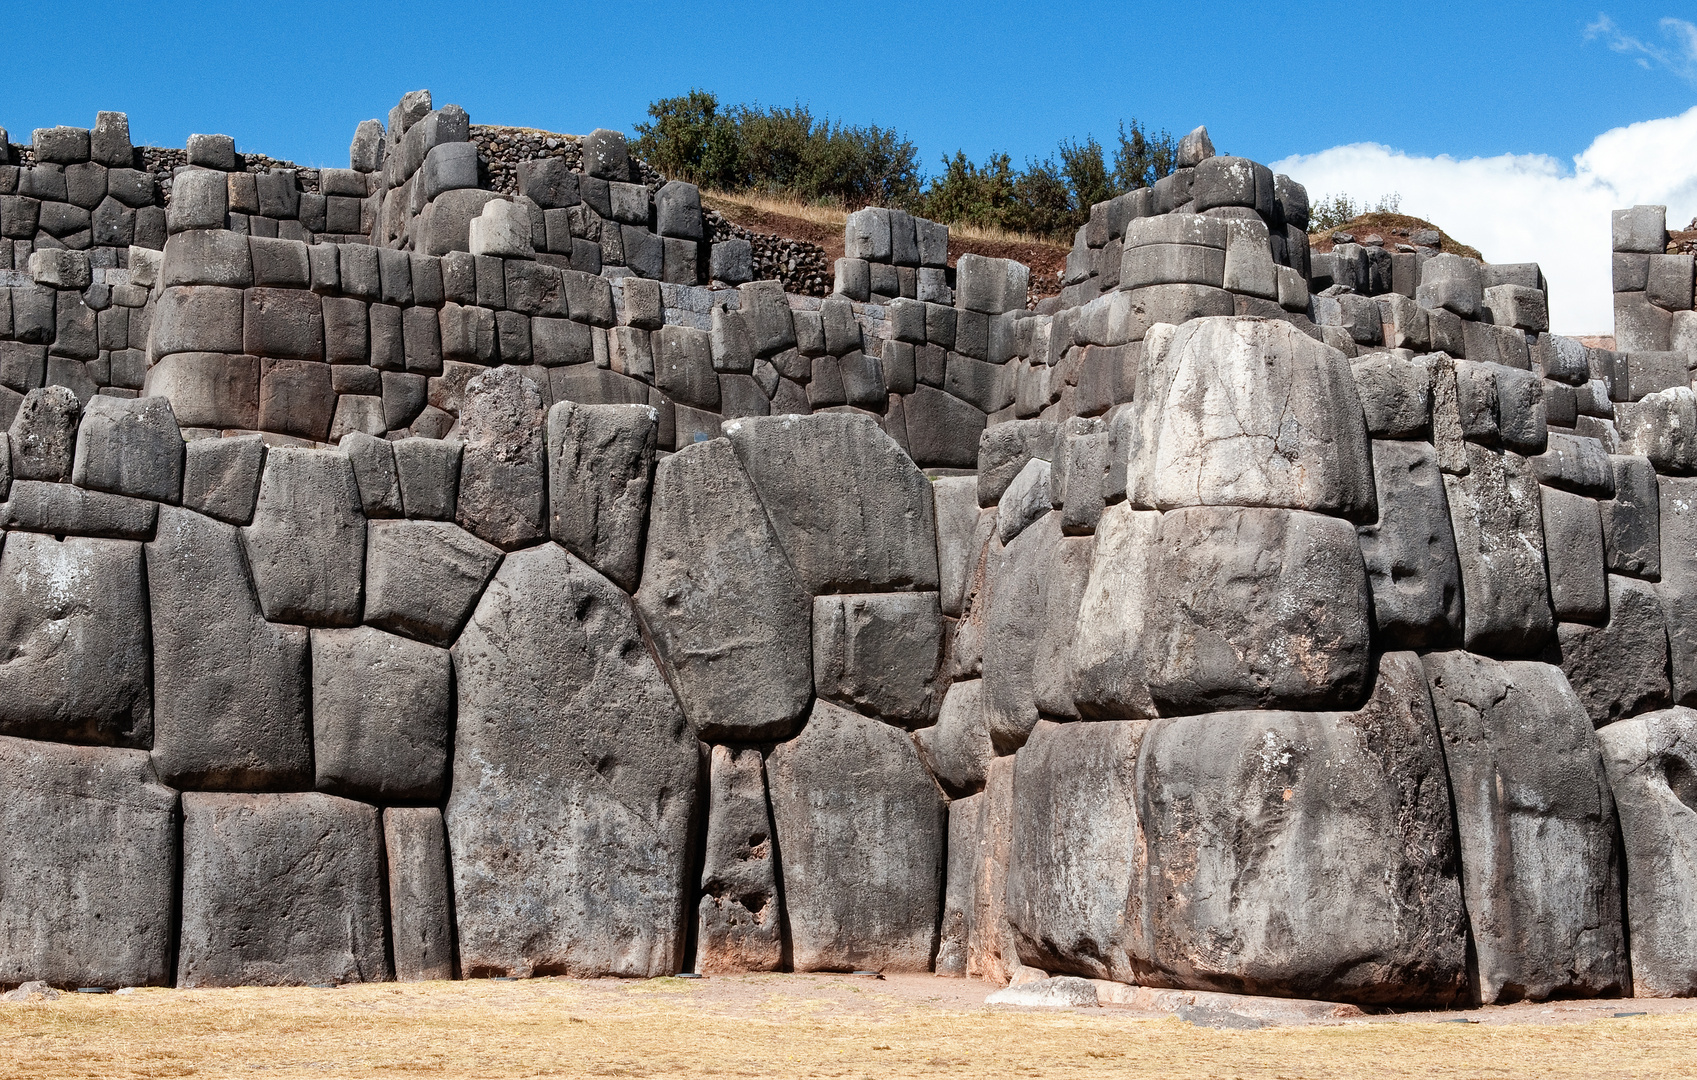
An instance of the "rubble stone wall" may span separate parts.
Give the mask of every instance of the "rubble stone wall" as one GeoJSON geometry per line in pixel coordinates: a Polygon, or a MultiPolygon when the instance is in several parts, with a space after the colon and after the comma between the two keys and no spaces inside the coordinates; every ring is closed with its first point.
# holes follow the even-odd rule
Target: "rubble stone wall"
{"type": "Polygon", "coordinates": [[[1026,267],[968,255],[946,266],[946,228],[878,207],[852,214],[830,297],[799,296],[753,274],[750,244],[708,232],[693,187],[646,177],[611,131],[513,161],[510,191],[481,160],[496,134],[416,93],[355,135],[349,170],[252,172],[226,139],[196,136],[166,186],[150,179],[118,113],[86,132],[53,128],[1,168],[0,551],[0,985],[241,985],[462,977],[868,969],[1021,980],[1051,975],[1401,1006],[1697,990],[1697,868],[1697,478],[1697,404],[1682,352],[1592,349],[1550,334],[1540,272],[1363,241],[1310,256],[1301,186],[1187,136],[1174,177],[1097,207],[1073,252],[1064,295],[1029,310],[1026,267]]]}

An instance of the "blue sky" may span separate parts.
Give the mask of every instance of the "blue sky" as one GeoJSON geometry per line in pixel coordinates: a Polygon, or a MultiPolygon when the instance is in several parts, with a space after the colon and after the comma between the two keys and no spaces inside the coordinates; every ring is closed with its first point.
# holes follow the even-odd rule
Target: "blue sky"
{"type": "Polygon", "coordinates": [[[959,147],[976,160],[1002,149],[1018,160],[1050,154],[1060,138],[1093,134],[1107,141],[1122,117],[1179,134],[1204,122],[1220,150],[1286,166],[1318,196],[1338,191],[1367,199],[1398,191],[1406,211],[1428,215],[1496,261],[1545,262],[1558,329],[1606,332],[1606,207],[1629,201],[1665,201],[1680,225],[1697,207],[1697,3],[1256,3],[881,4],[729,3],[319,3],[1,3],[14,67],[0,90],[0,123],[21,143],[36,126],[91,124],[98,109],[127,111],[136,141],[181,146],[193,131],[232,134],[238,147],[314,165],[345,165],[353,127],[419,86],[468,109],[474,123],[512,123],[580,134],[598,125],[632,130],[651,100],[704,86],[728,102],[804,103],[837,119],[895,127],[917,143],[928,171],[959,147]],[[1584,227],[1583,245],[1559,247],[1550,233],[1556,205],[1584,227]],[[1631,125],[1683,117],[1672,129],[1631,125]]]}
{"type": "Polygon", "coordinates": [[[1049,153],[1062,135],[1111,135],[1122,116],[1179,132],[1205,122],[1222,148],[1263,161],[1369,139],[1419,154],[1579,153],[1597,133],[1629,122],[1680,113],[1694,103],[1693,87],[1656,62],[1646,68],[1585,31],[1603,15],[1648,44],[1665,44],[1656,22],[1667,15],[1697,19],[1694,5],[1597,4],[1265,3],[873,4],[734,3],[450,4],[271,3],[24,4],[9,0],[7,55],[31,59],[0,91],[0,123],[20,142],[37,126],[90,123],[98,108],[126,110],[138,140],[179,146],[196,130],[229,133],[241,147],[313,164],[343,165],[352,128],[362,118],[382,115],[402,91],[422,86],[467,108],[475,122],[510,122],[577,133],[600,125],[630,129],[653,98],[704,85],[728,101],[802,102],[846,120],[895,126],[919,144],[928,167],[959,146],[975,158],[1003,148],[1019,159],[1049,153]]]}

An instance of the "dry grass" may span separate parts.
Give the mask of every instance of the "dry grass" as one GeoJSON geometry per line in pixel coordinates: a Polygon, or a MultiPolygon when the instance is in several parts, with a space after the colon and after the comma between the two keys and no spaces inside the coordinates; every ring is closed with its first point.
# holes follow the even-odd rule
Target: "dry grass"
{"type": "Polygon", "coordinates": [[[1383,1022],[1241,1031],[1195,1028],[1174,1019],[1148,1019],[1110,1009],[1052,1012],[994,1010],[967,1004],[960,990],[931,999],[915,992],[877,983],[797,976],[768,976],[731,980],[580,983],[562,980],[381,985],[337,989],[152,990],[119,997],[66,995],[56,1002],[0,1005],[0,1076],[117,1078],[206,1076],[339,1077],[422,1075],[449,1077],[572,1076],[821,1076],[1496,1077],[1697,1077],[1697,1013],[1687,1012],[1566,1024],[1455,1024],[1383,1022]]]}
{"type": "MultiPolygon", "coordinates": [[[[773,216],[799,219],[841,231],[846,223],[848,210],[827,204],[809,203],[793,197],[750,192],[732,193],[704,190],[702,198],[734,220],[738,220],[724,208],[744,208],[773,216]]],[[[1070,245],[1057,243],[1045,237],[999,229],[958,223],[950,225],[950,238],[982,243],[1039,245],[1068,250],[1070,245]]]]}

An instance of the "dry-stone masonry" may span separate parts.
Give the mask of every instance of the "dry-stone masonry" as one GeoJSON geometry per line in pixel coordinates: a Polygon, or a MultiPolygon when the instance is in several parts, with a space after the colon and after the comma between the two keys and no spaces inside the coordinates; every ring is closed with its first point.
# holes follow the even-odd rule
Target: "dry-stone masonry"
{"type": "Polygon", "coordinates": [[[868,969],[1025,980],[1046,975],[1413,1007],[1588,995],[1697,993],[1697,344],[1691,255],[1668,254],[1661,208],[1621,210],[1614,219],[1618,351],[1551,335],[1540,271],[1365,241],[1310,254],[1303,188],[1189,135],[1171,177],[1092,208],[1056,297],[1030,308],[1024,265],[947,253],[947,228],[876,206],[851,214],[828,297],[704,214],[695,188],[653,175],[611,130],[574,137],[483,126],[420,91],[355,131],[348,169],[298,170],[198,134],[183,151],[132,147],[121,113],[0,147],[0,986],[236,985],[462,977],[868,969]]]}

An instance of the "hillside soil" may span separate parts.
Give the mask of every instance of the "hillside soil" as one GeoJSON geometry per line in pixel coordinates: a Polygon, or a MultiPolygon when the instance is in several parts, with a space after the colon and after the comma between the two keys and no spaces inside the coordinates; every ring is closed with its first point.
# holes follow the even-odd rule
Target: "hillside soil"
{"type": "Polygon", "coordinates": [[[62,994],[54,1001],[0,1003],[0,1076],[74,1078],[225,1076],[306,1077],[806,1076],[1245,1077],[1655,1077],[1662,1080],[1697,1076],[1697,1002],[1624,1000],[1527,1004],[1467,1012],[1339,1019],[1252,1030],[1197,1025],[1171,1016],[1118,1007],[1043,1010],[985,1006],[987,983],[925,976],[756,975],[704,979],[471,981],[451,983],[371,984],[332,989],[141,990],[119,995],[62,994]]]}
{"type": "Polygon", "coordinates": [[[1309,234],[1310,249],[1317,254],[1332,251],[1334,234],[1344,231],[1353,235],[1357,244],[1370,235],[1379,235],[1387,248],[1394,250],[1397,244],[1411,244],[1410,238],[1415,231],[1436,229],[1442,238],[1441,251],[1486,261],[1478,250],[1457,241],[1433,223],[1408,215],[1375,212],[1359,215],[1338,228],[1309,234]]]}

